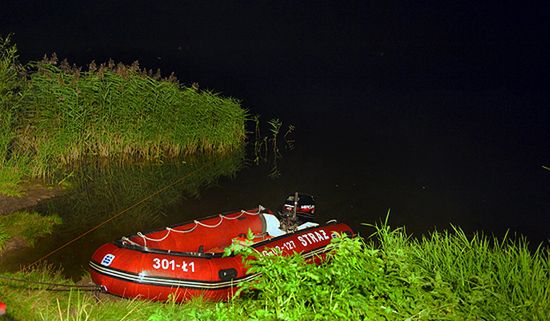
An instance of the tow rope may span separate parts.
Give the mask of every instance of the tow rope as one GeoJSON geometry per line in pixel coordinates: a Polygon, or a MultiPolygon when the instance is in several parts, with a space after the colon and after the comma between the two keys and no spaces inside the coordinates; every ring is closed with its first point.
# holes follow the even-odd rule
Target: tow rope
{"type": "Polygon", "coordinates": [[[130,206],[124,209],[115,215],[95,226],[83,233],[50,252],[31,263],[27,267],[31,267],[43,260],[56,253],[62,249],[73,243],[115,219],[125,213],[166,190],[171,187],[177,184],[190,176],[199,170],[206,168],[204,164],[203,166],[181,177],[170,184],[156,191],[130,206]]]}
{"type": "MultiPolygon", "coordinates": [[[[32,285],[47,286],[51,288],[44,289],[50,291],[69,291],[72,289],[78,289],[82,291],[88,291],[101,292],[104,290],[100,286],[96,285],[87,285],[69,284],[57,283],[34,281],[30,281],[26,279],[17,278],[5,276],[0,275],[0,279],[6,281],[25,283],[32,285]]],[[[42,288],[37,287],[35,288],[28,287],[30,289],[37,290],[42,288]]]]}

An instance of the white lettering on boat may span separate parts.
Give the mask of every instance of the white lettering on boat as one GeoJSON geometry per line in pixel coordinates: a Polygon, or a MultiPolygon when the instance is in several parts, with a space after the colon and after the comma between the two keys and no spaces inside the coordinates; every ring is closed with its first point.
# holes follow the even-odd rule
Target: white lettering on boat
{"type": "Polygon", "coordinates": [[[324,230],[318,230],[320,231],[309,232],[302,235],[298,236],[298,240],[300,241],[303,246],[307,246],[316,243],[324,241],[330,239],[324,230]]]}
{"type": "Polygon", "coordinates": [[[173,259],[170,260],[168,259],[153,258],[153,263],[152,267],[155,269],[170,270],[174,271],[178,269],[180,269],[184,272],[195,272],[195,269],[194,262],[188,262],[184,260],[180,263],[173,259]]]}
{"type": "Polygon", "coordinates": [[[295,242],[293,240],[289,240],[291,241],[288,241],[284,243],[283,242],[282,248],[288,251],[289,251],[296,248],[295,242]]]}
{"type": "MultiPolygon", "coordinates": [[[[331,236],[330,238],[323,229],[316,231],[305,233],[297,237],[297,239],[303,246],[307,246],[313,244],[328,240],[330,240],[331,236]]],[[[279,255],[283,250],[287,251],[291,251],[297,248],[296,244],[293,239],[288,241],[284,242],[281,246],[277,245],[272,248],[268,248],[262,251],[263,256],[274,255],[279,255]]]]}
{"type": "Polygon", "coordinates": [[[280,246],[277,245],[273,248],[271,248],[267,250],[263,250],[262,253],[265,256],[272,255],[276,255],[280,254],[283,250],[289,252],[296,248],[296,243],[292,240],[290,240],[285,242],[280,246]]]}

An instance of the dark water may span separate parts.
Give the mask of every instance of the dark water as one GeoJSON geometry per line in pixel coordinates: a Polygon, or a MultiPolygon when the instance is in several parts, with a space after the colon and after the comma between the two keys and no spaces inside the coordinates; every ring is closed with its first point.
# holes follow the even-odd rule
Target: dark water
{"type": "Polygon", "coordinates": [[[98,171],[88,170],[78,181],[74,191],[43,204],[36,209],[43,213],[59,213],[66,223],[52,236],[44,239],[34,248],[18,251],[0,259],[4,270],[11,270],[34,261],[96,225],[182,177],[187,178],[132,210],[49,257],[47,261],[63,268],[66,274],[77,278],[85,270],[90,255],[99,245],[129,233],[176,223],[226,210],[248,208],[261,204],[273,208],[279,206],[287,195],[295,191],[307,192],[316,196],[320,221],[334,218],[348,223],[364,235],[372,231],[359,224],[379,222],[391,208],[390,225],[404,225],[411,234],[419,235],[432,230],[460,226],[467,232],[480,231],[501,236],[506,232],[524,235],[534,245],[549,239],[550,189],[550,171],[544,170],[541,165],[550,165],[548,114],[548,96],[511,93],[500,90],[486,91],[381,91],[319,85],[301,87],[283,84],[248,99],[267,121],[272,115],[280,117],[285,125],[296,125],[294,150],[281,148],[282,157],[277,163],[280,176],[275,179],[269,176],[273,166],[272,154],[260,166],[252,163],[252,153],[237,153],[225,159],[206,158],[181,160],[158,165],[112,167],[98,171]],[[277,112],[269,112],[277,105],[277,112]]]}

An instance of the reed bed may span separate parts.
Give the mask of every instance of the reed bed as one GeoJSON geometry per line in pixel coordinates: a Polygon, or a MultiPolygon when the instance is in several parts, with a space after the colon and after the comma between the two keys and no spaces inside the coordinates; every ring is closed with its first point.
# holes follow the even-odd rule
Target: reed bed
{"type": "Polygon", "coordinates": [[[17,62],[17,47],[11,43],[10,37],[5,38],[0,38],[0,193],[14,196],[20,194],[19,184],[27,173],[27,158],[23,155],[15,155],[12,150],[13,144],[16,137],[16,133],[15,129],[16,118],[21,99],[20,93],[23,89],[25,82],[21,79],[20,75],[23,71],[23,67],[17,62]]]}
{"type": "Polygon", "coordinates": [[[85,158],[93,157],[121,161],[136,160],[160,160],[198,152],[225,153],[242,147],[245,137],[245,122],[248,116],[237,99],[223,97],[209,90],[199,90],[197,86],[187,87],[180,84],[173,75],[164,79],[157,73],[140,68],[137,62],[130,65],[116,64],[112,61],[98,65],[93,62],[84,70],[65,61],[59,63],[56,55],[22,66],[17,62],[16,48],[7,39],[3,40],[0,56],[0,110],[2,114],[0,121],[0,167],[13,167],[17,164],[29,177],[47,177],[85,158]],[[7,164],[10,160],[16,164],[7,164]]]}
{"type": "MultiPolygon", "coordinates": [[[[550,263],[547,246],[530,253],[524,241],[498,240],[478,234],[468,237],[458,228],[445,232],[434,232],[420,239],[411,238],[403,228],[391,229],[386,223],[375,226],[374,234],[368,238],[336,238],[332,244],[333,250],[327,262],[318,266],[307,264],[301,257],[257,256],[256,260],[249,262],[252,270],[263,274],[256,283],[243,286],[240,297],[225,303],[212,303],[197,299],[188,304],[160,303],[127,300],[95,302],[90,294],[82,293],[63,294],[31,291],[16,288],[0,283],[0,291],[18,319],[40,319],[37,311],[44,311],[41,319],[58,319],[57,315],[71,315],[70,319],[102,320],[108,317],[113,319],[144,320],[242,320],[244,316],[249,320],[548,320],[550,316],[550,263]]],[[[38,272],[31,272],[35,279],[38,272]]],[[[42,278],[48,278],[42,271],[42,278]]]]}
{"type": "Polygon", "coordinates": [[[45,168],[35,167],[33,174],[39,176],[49,172],[48,166],[55,164],[68,165],[85,157],[92,156],[122,160],[138,159],[155,160],[199,152],[224,152],[236,149],[243,143],[245,136],[244,123],[247,115],[236,99],[224,98],[212,92],[183,87],[172,78],[160,79],[140,69],[137,63],[128,66],[111,62],[96,67],[92,64],[86,72],[81,72],[79,68],[71,67],[66,63],[57,64],[55,59],[50,58],[34,64],[30,80],[31,86],[24,96],[22,113],[25,119],[20,124],[22,131],[18,143],[27,150],[34,151],[39,164],[43,164],[45,168]]]}

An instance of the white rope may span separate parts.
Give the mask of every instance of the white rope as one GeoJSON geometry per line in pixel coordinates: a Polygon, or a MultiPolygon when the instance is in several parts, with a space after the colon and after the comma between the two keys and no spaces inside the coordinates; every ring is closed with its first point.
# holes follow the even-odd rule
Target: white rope
{"type": "Polygon", "coordinates": [[[226,219],[227,220],[235,220],[239,218],[244,214],[242,210],[241,212],[238,216],[232,217],[230,217],[224,216],[220,214],[220,217],[222,217],[226,219]]]}
{"type": "MultiPolygon", "coordinates": [[[[147,241],[145,237],[142,236],[144,235],[141,235],[143,240],[143,247],[147,247],[147,241]]],[[[141,232],[138,232],[138,236],[140,233],[141,232]]]]}
{"type": "Polygon", "coordinates": [[[121,240],[124,242],[132,244],[130,245],[140,246],[141,246],[141,245],[137,243],[126,237],[122,237],[121,240]]]}
{"type": "Polygon", "coordinates": [[[196,223],[193,227],[187,230],[179,230],[173,229],[169,227],[167,227],[168,230],[178,233],[187,233],[191,232],[195,230],[197,226],[197,225],[196,223]]]}
{"type": "Polygon", "coordinates": [[[250,215],[258,215],[264,210],[266,209],[261,205],[259,205],[258,210],[258,211],[254,213],[255,212],[248,212],[244,210],[241,210],[241,213],[244,213],[250,215]]]}
{"type": "Polygon", "coordinates": [[[219,222],[213,225],[204,224],[204,223],[194,220],[195,224],[200,225],[204,227],[211,228],[215,228],[221,225],[223,221],[224,217],[223,215],[220,215],[220,219],[219,222]]]}
{"type": "Polygon", "coordinates": [[[167,229],[167,232],[165,236],[158,239],[152,238],[146,236],[140,232],[139,232],[136,234],[146,240],[158,242],[164,241],[169,235],[170,234],[170,230],[167,229]]]}
{"type": "MultiPolygon", "coordinates": [[[[245,214],[253,216],[258,215],[265,209],[262,205],[258,205],[258,212],[248,212],[242,209],[240,214],[234,217],[228,217],[221,214],[219,216],[220,219],[219,222],[213,225],[208,225],[196,220],[194,221],[195,225],[191,228],[187,230],[178,230],[168,227],[166,227],[167,232],[165,236],[157,239],[148,237],[141,232],[137,232],[137,235],[143,239],[144,245],[142,246],[147,247],[147,240],[157,242],[161,242],[165,240],[169,236],[171,231],[178,233],[184,234],[185,233],[189,233],[195,230],[199,225],[208,228],[214,228],[219,227],[222,223],[224,219],[229,220],[235,220],[239,218],[245,214]]],[[[136,243],[125,237],[121,239],[130,243],[134,245],[140,245],[136,243]]]]}

